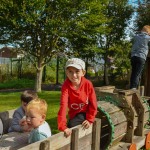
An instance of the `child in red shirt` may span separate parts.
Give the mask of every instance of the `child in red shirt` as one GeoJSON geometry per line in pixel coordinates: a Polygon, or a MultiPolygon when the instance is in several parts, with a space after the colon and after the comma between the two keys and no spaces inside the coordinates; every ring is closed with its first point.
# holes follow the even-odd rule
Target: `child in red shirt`
{"type": "Polygon", "coordinates": [[[60,108],[58,114],[58,129],[62,131],[64,131],[66,137],[67,137],[72,134],[70,128],[80,124],[82,124],[83,128],[89,128],[92,122],[93,123],[94,122],[96,114],[97,114],[97,103],[96,96],[92,83],[84,77],[85,73],[85,64],[83,60],[76,58],[71,58],[73,59],[69,59],[66,63],[65,70],[66,68],[66,74],[67,78],[62,86],[61,95],[60,108]],[[69,109],[68,111],[69,121],[67,125],[66,112],[68,108],[69,109]]]}

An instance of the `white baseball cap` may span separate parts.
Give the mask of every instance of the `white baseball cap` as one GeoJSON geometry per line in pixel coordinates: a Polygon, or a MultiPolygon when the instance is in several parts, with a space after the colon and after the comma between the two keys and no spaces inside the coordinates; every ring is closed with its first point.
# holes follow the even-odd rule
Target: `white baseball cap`
{"type": "Polygon", "coordinates": [[[67,60],[65,68],[69,67],[71,67],[69,66],[74,67],[78,69],[82,69],[85,70],[85,62],[82,60],[78,58],[70,58],[72,59],[68,59],[68,62],[67,60]]]}

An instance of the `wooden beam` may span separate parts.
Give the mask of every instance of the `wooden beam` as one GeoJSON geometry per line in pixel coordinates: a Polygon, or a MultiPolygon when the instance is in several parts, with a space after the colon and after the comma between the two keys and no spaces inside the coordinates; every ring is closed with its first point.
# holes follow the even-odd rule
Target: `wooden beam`
{"type": "Polygon", "coordinates": [[[100,139],[101,125],[101,120],[100,119],[96,119],[94,123],[93,122],[92,136],[92,141],[91,150],[99,150],[100,148],[100,139]]]}
{"type": "Polygon", "coordinates": [[[51,141],[46,140],[40,143],[40,147],[39,150],[49,150],[50,149],[49,146],[50,148],[49,143],[51,141]]]}
{"type": "MultiPolygon", "coordinates": [[[[150,57],[148,57],[146,62],[146,66],[145,79],[145,86],[144,84],[145,88],[145,92],[144,95],[146,96],[150,96],[150,90],[149,92],[150,86],[150,57]]],[[[150,54],[150,53],[149,52],[149,54],[150,54]]]]}
{"type": "Polygon", "coordinates": [[[78,146],[79,140],[78,142],[79,138],[78,140],[79,136],[79,129],[77,128],[73,129],[72,128],[71,141],[71,150],[78,150],[78,146]]]}

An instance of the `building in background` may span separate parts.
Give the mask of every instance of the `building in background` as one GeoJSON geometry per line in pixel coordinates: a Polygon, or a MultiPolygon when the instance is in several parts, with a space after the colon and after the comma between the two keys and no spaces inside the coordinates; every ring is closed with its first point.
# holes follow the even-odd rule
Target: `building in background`
{"type": "Polygon", "coordinates": [[[17,54],[14,50],[14,48],[10,47],[4,47],[0,49],[0,64],[9,64],[11,60],[9,59],[13,58],[17,58],[17,54]]]}

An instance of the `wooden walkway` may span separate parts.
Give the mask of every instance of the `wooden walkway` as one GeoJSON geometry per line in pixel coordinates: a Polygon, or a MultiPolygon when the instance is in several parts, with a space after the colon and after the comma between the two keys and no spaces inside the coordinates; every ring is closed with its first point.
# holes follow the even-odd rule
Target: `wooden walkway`
{"type": "Polygon", "coordinates": [[[16,132],[12,132],[10,133],[4,134],[0,140],[0,150],[16,150],[27,145],[28,145],[28,133],[20,133],[16,132]]]}

